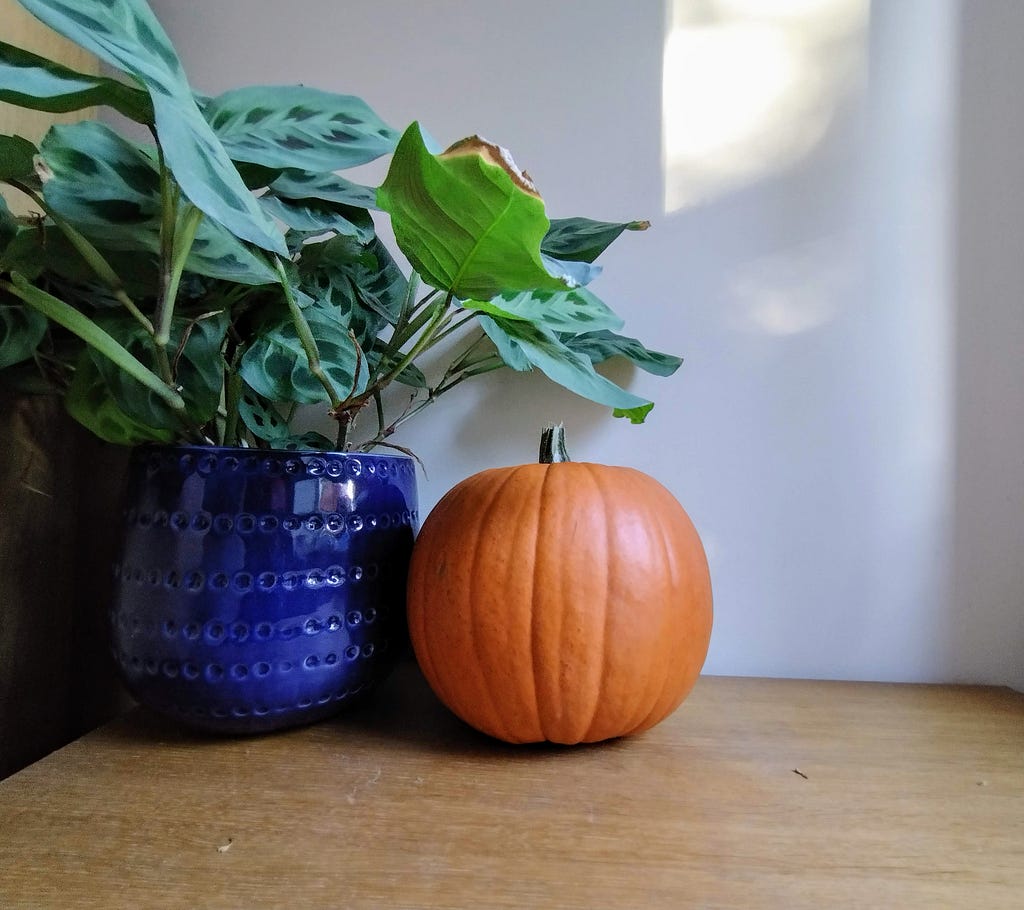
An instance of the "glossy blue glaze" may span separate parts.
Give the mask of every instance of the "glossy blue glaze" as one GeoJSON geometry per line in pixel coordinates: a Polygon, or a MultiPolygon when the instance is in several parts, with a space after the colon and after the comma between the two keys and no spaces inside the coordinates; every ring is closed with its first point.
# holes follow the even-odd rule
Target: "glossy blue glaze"
{"type": "Polygon", "coordinates": [[[149,447],[136,450],[131,460],[123,546],[115,574],[115,601],[111,616],[115,658],[128,688],[141,703],[194,726],[224,733],[255,733],[314,721],[332,714],[384,678],[406,641],[404,601],[408,561],[418,520],[415,468],[411,458],[390,455],[274,452],[213,447],[149,447]]]}

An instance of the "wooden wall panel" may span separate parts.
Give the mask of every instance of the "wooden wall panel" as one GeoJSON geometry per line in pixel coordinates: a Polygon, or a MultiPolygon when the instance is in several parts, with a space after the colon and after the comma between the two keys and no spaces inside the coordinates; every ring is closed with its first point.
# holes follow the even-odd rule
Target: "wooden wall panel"
{"type": "MultiPolygon", "coordinates": [[[[100,67],[95,57],[55,33],[28,13],[14,0],[0,0],[0,36],[6,42],[59,61],[72,68],[84,72],[97,73],[100,67]]],[[[23,136],[36,144],[53,123],[74,121],[93,115],[92,110],[61,115],[25,110],[0,101],[0,134],[23,136]]],[[[17,191],[4,186],[3,194],[12,210],[20,214],[28,212],[32,207],[30,201],[17,191]]]]}
{"type": "MultiPolygon", "coordinates": [[[[111,508],[109,521],[101,519],[120,485],[120,467],[124,454],[91,440],[64,412],[58,399],[0,396],[0,778],[45,754],[110,716],[120,696],[106,654],[103,614],[109,598],[109,563],[117,512],[111,508]],[[82,480],[99,465],[98,479],[82,480]]],[[[96,59],[43,26],[13,0],[0,0],[0,36],[4,41],[54,59],[82,72],[99,72],[96,59]]],[[[92,117],[92,110],[57,116],[0,103],[0,133],[21,135],[37,143],[52,123],[92,117]]],[[[5,186],[2,193],[13,211],[24,214],[34,208],[28,198],[5,186]]]]}

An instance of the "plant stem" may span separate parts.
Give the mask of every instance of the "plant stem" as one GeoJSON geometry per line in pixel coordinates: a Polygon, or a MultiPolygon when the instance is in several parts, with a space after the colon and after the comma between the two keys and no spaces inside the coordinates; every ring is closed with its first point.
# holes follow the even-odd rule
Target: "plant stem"
{"type": "MultiPolygon", "coordinates": [[[[452,296],[450,291],[442,305],[437,307],[430,317],[423,332],[410,349],[398,362],[396,366],[389,370],[376,386],[379,389],[384,387],[396,377],[433,343],[435,334],[447,315],[448,310],[451,304],[452,296]]],[[[430,314],[432,310],[428,309],[422,315],[430,314]]]]}
{"type": "Polygon", "coordinates": [[[387,427],[381,427],[376,435],[358,446],[362,450],[366,450],[376,445],[385,444],[385,440],[391,436],[401,425],[437,400],[441,396],[471,377],[490,372],[505,366],[504,362],[496,355],[488,355],[488,357],[462,372],[450,381],[446,381],[451,374],[451,367],[446,372],[440,383],[428,391],[428,395],[409,408],[387,427]]]}
{"type": "Polygon", "coordinates": [[[307,357],[310,371],[323,386],[330,402],[332,416],[341,421],[339,412],[342,401],[329,377],[323,369],[320,360],[319,351],[308,322],[294,297],[284,266],[279,258],[275,256],[274,263],[300,343],[307,357]]]}
{"type": "Polygon", "coordinates": [[[167,350],[180,280],[197,231],[203,217],[202,211],[193,205],[188,204],[179,230],[176,223],[178,190],[171,183],[169,172],[161,160],[161,189],[163,200],[163,219],[161,227],[161,294],[157,305],[155,333],[153,337],[157,367],[167,383],[174,383],[174,370],[168,358],[167,350]]]}
{"type": "Polygon", "coordinates": [[[412,320],[397,326],[388,344],[384,357],[401,349],[431,318],[432,312],[430,307],[422,308],[436,297],[437,291],[433,291],[414,305],[407,316],[412,320]],[[417,311],[421,311],[413,318],[417,311]]]}
{"type": "Polygon", "coordinates": [[[177,200],[169,169],[166,164],[158,136],[157,149],[159,165],[161,201],[160,249],[161,292],[158,300],[155,314],[154,353],[157,369],[166,382],[173,385],[174,380],[166,349],[169,338],[169,329],[173,312],[173,300],[168,298],[167,290],[171,282],[170,277],[174,255],[174,235],[177,217],[177,200]]]}
{"type": "MultiPolygon", "coordinates": [[[[455,360],[451,364],[446,375],[451,375],[457,372],[464,367],[473,363],[469,359],[471,354],[483,340],[487,337],[485,332],[481,329],[479,333],[469,345],[465,348],[460,356],[455,360]]],[[[489,352],[482,360],[493,355],[489,352]]]]}
{"type": "Polygon", "coordinates": [[[378,424],[378,435],[384,431],[385,427],[385,418],[381,393],[379,388],[375,388],[373,394],[375,405],[378,424]]]}
{"type": "Polygon", "coordinates": [[[417,272],[413,271],[410,275],[400,312],[396,325],[404,325],[408,320],[413,310],[415,297],[420,282],[420,278],[417,272]]]}
{"type": "Polygon", "coordinates": [[[227,375],[225,386],[225,409],[226,413],[223,440],[224,446],[236,446],[238,442],[238,430],[240,419],[238,405],[241,395],[241,389],[242,381],[233,364],[227,375]]]}
{"type": "Polygon", "coordinates": [[[462,316],[456,319],[442,331],[438,333],[431,344],[431,348],[446,337],[457,331],[480,314],[474,311],[468,311],[462,316]]]}
{"type": "Polygon", "coordinates": [[[180,281],[198,229],[203,217],[203,211],[189,204],[180,230],[175,233],[172,246],[172,257],[169,272],[165,273],[166,282],[163,289],[155,338],[158,345],[166,346],[169,341],[171,325],[180,281]]]}
{"type": "Polygon", "coordinates": [[[351,411],[345,410],[339,410],[336,416],[338,424],[338,430],[336,438],[335,447],[336,451],[341,452],[345,451],[348,440],[348,435],[352,419],[351,411]]]}

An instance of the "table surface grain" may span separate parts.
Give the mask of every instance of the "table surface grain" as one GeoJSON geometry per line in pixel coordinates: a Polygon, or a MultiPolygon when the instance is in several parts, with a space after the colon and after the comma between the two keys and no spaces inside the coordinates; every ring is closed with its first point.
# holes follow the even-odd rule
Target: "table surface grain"
{"type": "Polygon", "coordinates": [[[414,667],[405,665],[379,690],[374,701],[345,716],[307,728],[256,738],[219,739],[184,733],[139,708],[0,784],[0,907],[349,908],[738,908],[1024,908],[1024,695],[1004,689],[704,677],[675,715],[642,736],[586,747],[506,746],[470,731],[438,705],[414,667]]]}

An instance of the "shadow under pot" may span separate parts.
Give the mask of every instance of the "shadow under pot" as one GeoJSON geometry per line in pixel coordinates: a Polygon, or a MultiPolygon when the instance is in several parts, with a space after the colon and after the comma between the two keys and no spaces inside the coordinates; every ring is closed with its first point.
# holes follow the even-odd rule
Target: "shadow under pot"
{"type": "Polygon", "coordinates": [[[418,519],[415,468],[411,458],[396,455],[312,453],[211,447],[159,446],[136,449],[130,462],[123,545],[115,573],[115,597],[111,615],[114,656],[128,689],[142,704],[198,728],[221,733],[257,733],[321,720],[358,699],[387,675],[406,644],[405,591],[408,564],[418,519]]]}

